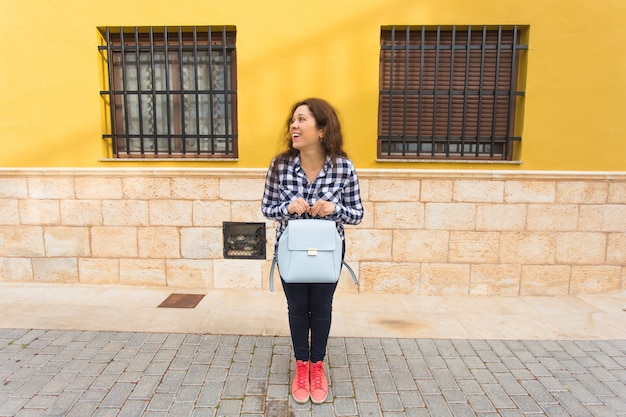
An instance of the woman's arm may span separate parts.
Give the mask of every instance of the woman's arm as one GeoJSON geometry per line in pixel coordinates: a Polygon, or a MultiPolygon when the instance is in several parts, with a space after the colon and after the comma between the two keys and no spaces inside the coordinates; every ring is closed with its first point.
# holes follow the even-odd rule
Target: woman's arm
{"type": "Polygon", "coordinates": [[[265,217],[274,220],[283,220],[290,217],[287,208],[289,201],[281,201],[280,180],[280,175],[279,171],[280,167],[275,167],[278,160],[274,159],[269,168],[266,176],[264,192],[261,207],[262,212],[265,217]]]}
{"type": "Polygon", "coordinates": [[[364,213],[360,192],[359,182],[353,165],[351,161],[347,161],[348,174],[347,179],[344,185],[342,203],[336,207],[336,216],[344,223],[354,225],[358,224],[362,221],[364,213]]]}

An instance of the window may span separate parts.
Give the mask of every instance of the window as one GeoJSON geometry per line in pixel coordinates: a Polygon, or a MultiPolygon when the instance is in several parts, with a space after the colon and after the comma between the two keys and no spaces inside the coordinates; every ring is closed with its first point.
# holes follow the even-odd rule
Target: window
{"type": "Polygon", "coordinates": [[[113,155],[117,158],[237,158],[237,105],[235,31],[226,27],[107,28],[102,29],[103,44],[98,49],[103,53],[107,88],[100,92],[106,103],[108,131],[103,137],[110,141],[113,155]]]}
{"type": "Polygon", "coordinates": [[[515,126],[517,108],[524,95],[520,89],[520,54],[527,46],[521,44],[521,30],[517,27],[504,28],[470,27],[392,27],[381,30],[379,117],[378,115],[378,157],[382,159],[439,159],[512,160],[514,143],[522,138],[514,134],[521,128],[515,126]]]}

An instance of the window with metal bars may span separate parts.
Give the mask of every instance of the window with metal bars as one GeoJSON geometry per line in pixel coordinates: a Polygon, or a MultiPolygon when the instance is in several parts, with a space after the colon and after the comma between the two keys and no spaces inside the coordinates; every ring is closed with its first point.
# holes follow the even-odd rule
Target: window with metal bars
{"type": "Polygon", "coordinates": [[[139,27],[101,28],[103,44],[99,46],[106,72],[106,86],[100,95],[105,99],[108,119],[108,132],[102,136],[109,141],[115,158],[236,158],[238,154],[235,28],[205,26],[201,27],[139,27]]]}
{"type": "Polygon", "coordinates": [[[514,143],[522,138],[515,133],[522,127],[515,124],[519,105],[524,93],[520,88],[520,54],[528,47],[521,42],[522,31],[518,26],[506,27],[409,27],[390,26],[381,29],[380,82],[377,153],[380,159],[424,159],[513,160],[514,143]]]}

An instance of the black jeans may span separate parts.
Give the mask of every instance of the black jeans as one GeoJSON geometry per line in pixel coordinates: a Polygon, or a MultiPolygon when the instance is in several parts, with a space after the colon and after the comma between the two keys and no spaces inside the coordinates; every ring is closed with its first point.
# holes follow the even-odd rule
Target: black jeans
{"type": "MultiPolygon", "coordinates": [[[[317,362],[324,359],[331,325],[333,297],[338,283],[288,283],[281,281],[287,300],[289,323],[293,347],[296,360],[317,362]]],[[[342,252],[345,256],[345,241],[342,252]]]]}
{"type": "Polygon", "coordinates": [[[337,283],[289,283],[282,282],[287,301],[290,331],[296,360],[317,362],[324,359],[330,330],[332,314],[332,302],[337,283]],[[310,334],[310,346],[309,343],[309,332],[310,334]]]}

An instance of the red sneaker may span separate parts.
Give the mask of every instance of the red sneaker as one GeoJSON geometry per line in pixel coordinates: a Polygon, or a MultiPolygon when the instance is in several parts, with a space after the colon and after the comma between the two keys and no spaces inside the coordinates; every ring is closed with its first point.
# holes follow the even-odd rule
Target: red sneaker
{"type": "Polygon", "coordinates": [[[328,383],[324,367],[324,362],[320,360],[320,361],[310,364],[310,389],[311,401],[316,404],[321,404],[326,400],[328,393],[328,383]]]}
{"type": "Polygon", "coordinates": [[[292,383],[292,395],[294,399],[297,403],[304,403],[308,401],[310,393],[309,374],[309,361],[305,362],[297,359],[295,366],[295,374],[292,383]]]}

